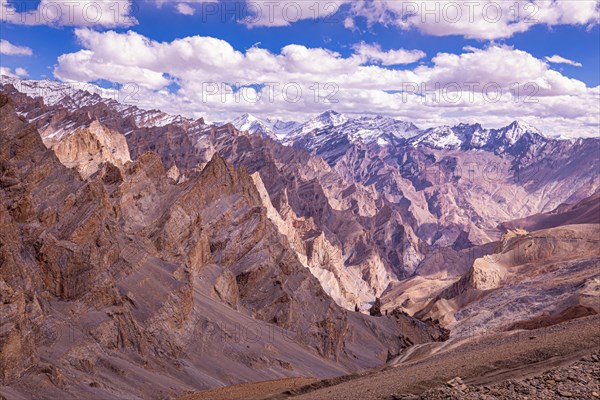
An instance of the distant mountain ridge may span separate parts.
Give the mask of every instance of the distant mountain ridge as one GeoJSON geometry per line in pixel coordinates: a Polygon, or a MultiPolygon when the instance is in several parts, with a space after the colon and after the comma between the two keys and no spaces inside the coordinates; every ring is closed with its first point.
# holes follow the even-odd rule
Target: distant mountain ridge
{"type": "Polygon", "coordinates": [[[485,129],[480,123],[470,124],[462,123],[455,126],[447,125],[425,129],[421,129],[412,123],[395,118],[378,115],[347,116],[332,110],[328,110],[303,123],[293,121],[287,122],[279,120],[261,119],[250,114],[244,114],[230,122],[239,130],[272,138],[287,146],[297,144],[310,150],[317,150],[337,142],[375,144],[381,147],[400,144],[420,145],[435,149],[457,150],[483,150],[503,153],[517,147],[522,148],[535,144],[542,144],[553,139],[546,136],[538,129],[524,121],[515,121],[504,127],[496,129],[485,129]]]}
{"type": "Polygon", "coordinates": [[[0,80],[0,86],[10,84],[18,91],[34,98],[41,98],[45,106],[62,107],[70,111],[74,111],[87,107],[92,107],[102,105],[126,118],[131,118],[136,127],[157,127],[194,120],[177,115],[172,115],[156,109],[146,110],[129,103],[126,95],[122,100],[111,91],[92,84],[87,84],[81,87],[77,84],[62,83],[48,80],[25,80],[1,75],[0,80]],[[92,90],[83,90],[87,88],[92,90]]]}
{"type": "Polygon", "coordinates": [[[513,121],[512,123],[504,127],[497,129],[485,129],[479,124],[460,124],[453,127],[445,126],[427,129],[409,141],[414,145],[424,145],[432,148],[453,150],[457,149],[468,150],[478,149],[502,153],[510,150],[520,142],[524,145],[530,145],[542,143],[552,140],[544,135],[536,128],[523,121],[513,121]]]}
{"type": "MultiPolygon", "coordinates": [[[[293,121],[286,122],[286,121],[268,119],[262,120],[249,113],[245,113],[230,122],[235,128],[241,131],[246,131],[252,134],[259,134],[264,137],[268,137],[275,140],[282,140],[292,131],[296,130],[301,124],[297,122],[293,121]]],[[[223,125],[227,122],[219,122],[215,125],[223,125]]]]}
{"type": "MultiPolygon", "coordinates": [[[[548,138],[526,123],[517,121],[501,129],[489,130],[476,123],[421,130],[414,124],[388,117],[366,115],[351,117],[330,110],[304,123],[264,120],[248,114],[232,122],[217,125],[126,105],[80,90],[61,97],[46,97],[56,105],[46,105],[43,97],[32,98],[30,93],[21,93],[9,83],[1,89],[12,97],[19,115],[37,127],[44,142],[70,164],[74,160],[84,160],[85,171],[94,171],[99,164],[89,151],[102,155],[102,145],[85,147],[81,145],[99,133],[102,142],[111,143],[104,134],[115,131],[124,135],[134,162],[149,151],[156,152],[181,183],[198,171],[217,153],[237,167],[244,167],[252,174],[258,172],[272,205],[281,216],[280,227],[326,290],[346,308],[369,301],[383,292],[391,281],[412,276],[431,249],[452,245],[460,237],[477,246],[499,239],[498,224],[552,210],[562,203],[572,204],[596,192],[599,187],[597,151],[600,139],[557,140],[548,138]],[[95,121],[104,127],[93,132],[84,130],[95,121]],[[76,98],[82,107],[69,109],[76,98]],[[84,134],[67,141],[78,130],[84,134]],[[64,141],[63,148],[54,147],[64,141]]],[[[27,81],[36,94],[36,81],[27,81]]]]}
{"type": "MultiPolygon", "coordinates": [[[[469,124],[463,123],[453,126],[444,125],[425,129],[421,129],[412,123],[395,118],[378,115],[349,116],[332,110],[328,110],[304,122],[263,119],[247,113],[229,121],[221,121],[213,124],[220,126],[230,123],[238,130],[267,137],[286,145],[298,145],[312,151],[324,146],[339,142],[374,144],[381,146],[408,144],[415,146],[424,146],[435,149],[458,150],[479,150],[492,151],[500,154],[505,152],[520,153],[532,145],[542,145],[548,141],[563,140],[550,138],[534,127],[524,121],[515,121],[504,127],[496,129],[483,128],[479,123],[469,124]]],[[[46,105],[51,106],[59,105],[68,109],[73,110],[102,103],[125,117],[132,117],[138,127],[158,127],[176,123],[192,122],[195,120],[178,115],[173,115],[157,110],[145,110],[134,105],[124,104],[112,98],[110,91],[91,84],[83,86],[93,91],[87,91],[70,84],[47,80],[26,80],[2,76],[0,81],[4,84],[11,84],[19,91],[33,97],[41,97],[46,105]]]]}

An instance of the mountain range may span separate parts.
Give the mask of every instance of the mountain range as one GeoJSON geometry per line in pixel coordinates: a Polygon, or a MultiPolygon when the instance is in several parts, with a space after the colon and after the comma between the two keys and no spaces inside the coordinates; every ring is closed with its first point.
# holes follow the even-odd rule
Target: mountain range
{"type": "Polygon", "coordinates": [[[100,396],[104,398],[180,396],[185,392],[244,382],[303,376],[323,379],[408,360],[417,345],[445,355],[442,340],[459,341],[471,333],[536,329],[599,314],[598,296],[597,212],[600,139],[554,140],[521,120],[498,129],[486,129],[477,123],[421,129],[409,122],[382,116],[348,116],[329,110],[303,123],[258,118],[248,114],[216,124],[138,107],[71,86],[49,81],[25,81],[2,77],[1,93],[1,131],[2,247],[2,327],[0,335],[1,376],[9,397],[29,395],[45,398],[100,396]],[[253,327],[257,340],[241,340],[234,327],[253,327]]]}
{"type": "Polygon", "coordinates": [[[397,119],[378,115],[370,116],[348,117],[331,109],[303,123],[293,121],[287,122],[279,120],[262,120],[250,114],[244,114],[232,120],[231,124],[238,130],[267,137],[287,145],[297,143],[302,147],[312,150],[329,147],[337,141],[348,141],[349,143],[376,144],[381,147],[409,144],[413,146],[421,145],[436,149],[484,150],[500,153],[508,151],[516,151],[519,146],[526,147],[552,141],[536,128],[522,121],[515,121],[505,127],[497,129],[485,129],[479,124],[460,124],[456,126],[443,126],[421,130],[414,124],[397,119]]]}

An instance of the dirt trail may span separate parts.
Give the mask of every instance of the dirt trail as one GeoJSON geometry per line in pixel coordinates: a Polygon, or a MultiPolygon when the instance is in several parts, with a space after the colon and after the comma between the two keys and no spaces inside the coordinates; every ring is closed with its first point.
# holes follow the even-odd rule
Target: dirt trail
{"type": "MultiPolygon", "coordinates": [[[[220,397],[187,397],[186,400],[221,399],[240,399],[239,394],[251,387],[245,398],[278,400],[291,397],[304,400],[390,399],[396,396],[421,393],[443,385],[455,377],[460,377],[466,385],[491,385],[511,379],[521,379],[541,374],[550,369],[566,365],[600,349],[600,316],[592,316],[574,320],[555,326],[533,330],[501,333],[435,344],[415,346],[399,356],[384,367],[360,374],[312,382],[304,386],[292,386],[288,380],[263,383],[242,385],[240,393],[233,389],[229,398],[226,391],[218,393],[220,397]]],[[[210,392],[201,392],[195,396],[205,396],[210,392]]]]}
{"type": "Polygon", "coordinates": [[[558,366],[567,364],[600,349],[600,316],[593,316],[542,329],[490,335],[465,342],[450,351],[442,351],[403,363],[385,368],[381,371],[334,386],[303,394],[295,398],[302,399],[383,399],[400,394],[418,394],[434,387],[439,386],[458,376],[467,384],[485,385],[509,379],[532,376],[558,366]]]}
{"type": "Polygon", "coordinates": [[[236,385],[215,389],[200,392],[179,398],[181,400],[256,400],[283,393],[284,391],[296,389],[320,381],[315,378],[287,378],[277,380],[262,382],[236,385]]]}

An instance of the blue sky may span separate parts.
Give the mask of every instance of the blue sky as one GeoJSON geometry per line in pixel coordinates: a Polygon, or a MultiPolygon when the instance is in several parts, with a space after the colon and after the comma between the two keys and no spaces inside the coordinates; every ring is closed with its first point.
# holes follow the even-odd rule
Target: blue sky
{"type": "MultiPolygon", "coordinates": [[[[493,22],[479,18],[479,10],[474,13],[477,20],[470,23],[446,21],[440,10],[447,6],[462,6],[462,2],[440,2],[439,16],[402,15],[397,5],[402,1],[360,2],[335,4],[335,14],[325,20],[310,18],[314,12],[314,2],[279,2],[274,6],[301,11],[304,19],[281,20],[282,12],[276,11],[273,22],[262,15],[252,27],[238,20],[247,14],[242,7],[267,7],[261,2],[215,3],[146,1],[135,3],[132,14],[123,6],[128,1],[79,2],[96,4],[90,9],[114,13],[116,2],[122,15],[93,23],[79,15],[83,12],[76,9],[73,16],[49,26],[42,21],[16,18],[17,12],[48,13],[49,2],[0,0],[3,11],[0,27],[3,46],[0,63],[4,73],[35,79],[44,78],[93,82],[106,86],[124,84],[121,75],[135,81],[140,68],[149,74],[148,80],[140,73],[140,105],[166,108],[171,112],[222,119],[247,111],[264,116],[271,112],[277,117],[301,119],[301,114],[313,114],[330,107],[349,113],[383,113],[417,121],[425,125],[462,120],[480,120],[498,125],[509,119],[526,119],[558,134],[570,121],[579,120],[581,134],[589,135],[597,125],[598,109],[594,105],[600,83],[600,33],[597,2],[588,2],[588,10],[568,8],[573,1],[540,3],[534,19],[526,22],[509,17],[493,22]],[[382,98],[381,91],[398,88],[409,77],[418,83],[448,85],[443,76],[451,76],[464,89],[461,77],[471,76],[484,87],[488,80],[509,91],[510,65],[515,67],[515,83],[535,82],[540,91],[539,102],[531,106],[509,107],[508,103],[489,113],[481,103],[453,105],[425,105],[403,104],[385,107],[392,99],[382,98]],[[296,103],[282,101],[271,104],[252,104],[194,98],[193,91],[198,89],[200,75],[215,82],[259,83],[275,76],[284,84],[309,75],[306,82],[297,83],[307,92],[310,81],[337,83],[339,98],[335,104],[315,104],[303,99],[296,103]],[[212,49],[206,57],[227,53],[219,62],[238,66],[233,73],[220,65],[205,66],[197,57],[188,63],[170,64],[172,57],[145,65],[147,56],[136,63],[137,51],[129,49],[132,62],[111,45],[116,39],[130,40],[133,32],[153,45],[143,51],[171,53],[177,48],[159,50],[160,45],[195,36],[221,39],[220,43],[198,44],[194,49],[212,49]],[[270,58],[259,67],[252,63],[247,51],[253,47],[267,50],[270,58]],[[277,75],[268,65],[279,62],[277,75]],[[81,62],[82,50],[93,54],[81,62]],[[290,45],[299,45],[286,53],[281,50],[290,45]],[[297,63],[301,58],[306,65],[306,72],[297,63]],[[327,53],[316,53],[311,49],[325,49],[327,53]],[[370,82],[364,75],[380,77],[370,82]],[[235,15],[222,15],[234,8],[235,15]],[[397,53],[402,50],[414,53],[397,53]]],[[[332,9],[332,2],[319,2],[321,15],[332,9]]],[[[515,2],[520,8],[525,2],[515,2]]]]}

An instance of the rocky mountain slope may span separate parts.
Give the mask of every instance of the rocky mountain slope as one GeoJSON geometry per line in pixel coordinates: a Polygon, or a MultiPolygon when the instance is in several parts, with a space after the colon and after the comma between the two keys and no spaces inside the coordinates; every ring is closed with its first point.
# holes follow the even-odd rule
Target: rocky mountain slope
{"type": "MultiPolygon", "coordinates": [[[[268,119],[262,120],[250,114],[246,113],[231,121],[230,122],[235,128],[241,131],[246,131],[251,134],[256,134],[276,140],[282,140],[289,135],[289,133],[296,130],[301,124],[294,121],[284,122],[286,121],[268,119]]],[[[228,122],[221,122],[219,123],[215,123],[215,125],[224,125],[228,122]]]]}
{"type": "Polygon", "coordinates": [[[473,399],[522,400],[530,399],[559,400],[571,398],[585,400],[597,398],[599,384],[597,373],[600,350],[600,317],[593,315],[554,326],[525,331],[495,333],[480,337],[451,339],[443,343],[435,343],[412,347],[383,367],[362,373],[311,382],[297,388],[284,382],[269,387],[269,382],[258,385],[246,385],[241,393],[233,388],[219,397],[207,395],[201,392],[184,398],[185,400],[230,399],[283,399],[320,400],[324,398],[334,400],[356,399],[377,400],[473,399]],[[244,393],[253,395],[244,398],[244,393]]]}
{"type": "MultiPolygon", "coordinates": [[[[36,128],[16,113],[11,98],[0,93],[0,138],[2,239],[0,246],[2,300],[0,346],[2,394],[10,397],[61,398],[121,398],[125,397],[156,398],[178,395],[184,391],[248,381],[300,375],[331,376],[378,365],[408,345],[442,338],[442,330],[408,317],[400,319],[374,318],[343,310],[323,290],[269,217],[254,179],[216,154],[205,166],[182,180],[168,174],[158,154],[145,152],[134,161],[114,164],[106,160],[85,180],[78,171],[81,167],[68,168],[45,146],[36,128]]],[[[98,143],[75,140],[79,147],[92,155],[98,143]]],[[[113,135],[97,122],[92,131],[113,135]]]]}
{"type": "Polygon", "coordinates": [[[104,398],[180,396],[183,392],[237,383],[299,376],[332,377],[388,363],[399,365],[431,351],[451,352],[464,338],[552,326],[580,318],[593,318],[600,311],[598,233],[599,139],[553,140],[521,121],[491,131],[476,124],[420,130],[413,124],[385,117],[348,117],[330,110],[305,123],[262,121],[250,115],[219,125],[142,109],[66,85],[50,82],[3,80],[0,96],[0,187],[2,191],[0,259],[1,314],[0,347],[2,389],[12,397],[61,398],[100,397],[104,398]],[[377,296],[383,298],[383,317],[370,317],[346,310],[368,310],[377,296]],[[448,336],[438,323],[451,329],[450,345],[429,345],[448,336]]]}
{"type": "Polygon", "coordinates": [[[391,310],[398,307],[412,315],[438,320],[452,331],[453,335],[470,335],[485,332],[556,324],[568,319],[597,314],[600,310],[598,285],[600,260],[596,248],[600,240],[600,229],[598,209],[598,195],[596,194],[574,205],[563,205],[552,213],[535,215],[529,218],[503,223],[504,234],[500,241],[478,246],[461,241],[428,255],[412,278],[390,285],[382,297],[384,310],[391,310]],[[540,229],[530,232],[523,230],[525,226],[540,229]]]}
{"type": "Polygon", "coordinates": [[[326,290],[336,298],[344,300],[339,303],[353,310],[355,303],[365,306],[384,290],[397,273],[404,273],[397,260],[405,258],[404,253],[409,253],[405,260],[415,264],[420,243],[410,228],[404,228],[400,211],[385,208],[380,211],[382,201],[374,190],[340,176],[318,157],[310,157],[304,152],[255,135],[250,135],[238,131],[231,125],[219,127],[205,125],[201,120],[195,121],[185,120],[163,126],[139,126],[130,118],[122,118],[120,113],[103,105],[78,109],[72,111],[59,106],[48,107],[39,99],[33,99],[6,85],[5,90],[13,96],[19,113],[37,125],[45,141],[70,127],[85,125],[97,120],[108,129],[125,133],[133,160],[148,151],[157,151],[166,166],[176,165],[182,179],[206,163],[218,152],[235,165],[248,168],[249,173],[259,172],[275,208],[289,219],[295,221],[296,236],[303,242],[297,249],[313,262],[313,268],[326,290]],[[327,258],[312,257],[307,253],[318,253],[321,246],[330,246],[333,252],[342,255],[327,258]],[[332,280],[332,274],[349,278],[332,280]]]}
{"type": "Polygon", "coordinates": [[[550,212],[546,213],[541,213],[520,219],[505,222],[500,225],[501,230],[510,230],[523,229],[528,231],[546,229],[563,225],[594,224],[600,224],[600,193],[597,193],[575,204],[563,204],[550,212]]]}
{"type": "Polygon", "coordinates": [[[532,232],[510,232],[504,235],[495,253],[476,259],[461,279],[443,291],[416,315],[439,320],[451,329],[453,334],[478,333],[485,330],[518,329],[551,325],[570,319],[600,313],[600,276],[599,225],[565,225],[565,226],[532,232]]]}
{"type": "Polygon", "coordinates": [[[247,114],[234,123],[250,132],[240,131],[230,124],[218,127],[179,117],[168,123],[168,117],[157,118],[161,123],[148,123],[156,113],[131,108],[125,113],[109,99],[79,108],[69,108],[70,97],[81,98],[86,96],[78,92],[54,105],[45,105],[42,98],[32,99],[8,85],[4,88],[14,96],[18,112],[38,126],[45,141],[97,120],[107,128],[125,134],[133,160],[148,151],[156,151],[162,159],[182,180],[209,161],[216,152],[238,167],[246,167],[250,173],[258,172],[274,208],[288,221],[285,225],[297,252],[304,258],[327,292],[346,308],[352,309],[356,302],[365,308],[393,282],[412,276],[430,254],[450,246],[464,235],[476,246],[499,240],[499,223],[553,210],[562,203],[573,203],[598,191],[598,139],[560,141],[546,138],[534,128],[518,121],[499,130],[486,130],[477,125],[464,125],[420,131],[412,124],[383,117],[352,118],[330,111],[302,124],[292,124],[275,140],[269,139],[274,131],[259,131],[257,127],[272,127],[282,122],[261,121],[247,114]],[[460,141],[450,146],[443,145],[444,132],[460,141]],[[326,258],[309,255],[323,253],[325,249],[334,256],[326,258]],[[136,119],[130,115],[145,115],[136,119]]]}
{"type": "MultiPolygon", "coordinates": [[[[522,121],[516,121],[500,129],[484,129],[480,124],[462,124],[452,127],[447,126],[420,130],[412,124],[383,117],[367,117],[351,118],[329,111],[304,124],[302,129],[291,133],[281,142],[307,151],[327,161],[333,169],[347,180],[375,187],[376,191],[397,207],[403,203],[404,225],[410,225],[418,238],[437,249],[452,244],[464,230],[468,232],[472,241],[478,245],[499,239],[501,231],[496,228],[501,222],[525,217],[541,212],[549,212],[562,203],[574,203],[595,193],[599,186],[597,171],[600,167],[597,155],[600,144],[599,139],[555,140],[547,137],[537,129],[522,121]]],[[[422,260],[425,255],[416,251],[416,257],[422,260]]],[[[411,274],[414,270],[409,266],[404,266],[411,274]]]]}

